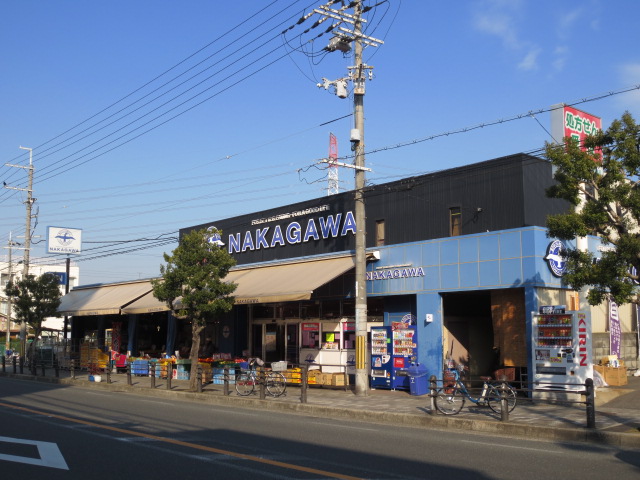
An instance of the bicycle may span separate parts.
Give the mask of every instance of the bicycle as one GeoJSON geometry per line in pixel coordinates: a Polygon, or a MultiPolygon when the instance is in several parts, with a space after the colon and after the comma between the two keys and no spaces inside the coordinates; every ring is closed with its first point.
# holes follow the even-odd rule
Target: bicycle
{"type": "Polygon", "coordinates": [[[264,366],[264,362],[259,358],[250,359],[248,370],[237,375],[235,385],[238,395],[245,396],[252,394],[255,390],[256,385],[261,385],[263,378],[266,391],[271,397],[278,397],[284,395],[286,388],[286,379],[282,373],[270,371],[265,373],[263,377],[256,369],[256,365],[260,367],[264,366]]]}
{"type": "Polygon", "coordinates": [[[509,413],[516,407],[516,391],[509,385],[503,382],[495,382],[491,383],[491,377],[480,377],[483,381],[483,385],[480,397],[475,398],[471,396],[465,385],[461,380],[458,369],[450,370],[453,374],[452,384],[446,385],[436,393],[435,404],[437,410],[446,415],[454,415],[459,413],[463,407],[467,398],[478,406],[488,406],[496,413],[502,413],[501,403],[503,392],[505,396],[508,406],[509,413]]]}

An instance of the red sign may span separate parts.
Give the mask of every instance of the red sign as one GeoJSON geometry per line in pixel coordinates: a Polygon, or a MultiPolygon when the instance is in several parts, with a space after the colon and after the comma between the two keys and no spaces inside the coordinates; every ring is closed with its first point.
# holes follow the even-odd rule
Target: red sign
{"type": "Polygon", "coordinates": [[[602,130],[602,120],[598,117],[568,106],[564,106],[563,111],[563,137],[569,137],[578,141],[581,146],[586,137],[594,134],[602,130]]]}
{"type": "Polygon", "coordinates": [[[405,366],[405,362],[403,357],[394,357],[394,367],[397,368],[404,368],[405,366]]]}
{"type": "Polygon", "coordinates": [[[319,323],[302,323],[302,330],[305,331],[319,331],[319,323]]]}

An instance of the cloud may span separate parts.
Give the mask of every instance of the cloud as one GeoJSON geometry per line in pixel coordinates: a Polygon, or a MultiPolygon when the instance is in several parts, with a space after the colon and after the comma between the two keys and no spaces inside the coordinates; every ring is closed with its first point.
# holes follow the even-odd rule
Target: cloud
{"type": "Polygon", "coordinates": [[[529,71],[537,69],[538,66],[537,61],[539,55],[542,49],[536,47],[532,47],[521,62],[518,65],[518,69],[525,71],[529,71]]]}
{"type": "Polygon", "coordinates": [[[521,2],[507,2],[500,0],[489,0],[481,3],[474,16],[474,27],[479,31],[499,38],[508,49],[519,49],[519,42],[517,32],[515,28],[516,21],[515,20],[519,13],[521,2]]]}
{"type": "Polygon", "coordinates": [[[538,68],[538,60],[541,50],[536,44],[521,39],[518,30],[518,26],[524,14],[524,3],[519,0],[486,0],[478,5],[473,17],[473,26],[478,31],[498,38],[507,50],[524,55],[517,65],[518,69],[525,71],[533,70],[538,68]]]}
{"type": "Polygon", "coordinates": [[[554,59],[552,63],[553,67],[556,72],[559,72],[563,70],[568,58],[569,48],[565,46],[559,46],[555,48],[553,53],[554,59]]]}
{"type": "MultiPolygon", "coordinates": [[[[631,87],[640,85],[640,62],[636,63],[629,63],[622,65],[618,68],[619,76],[623,87],[631,87]]],[[[636,110],[640,109],[640,90],[636,90],[616,97],[616,103],[618,103],[620,108],[624,108],[626,110],[636,110]]]]}

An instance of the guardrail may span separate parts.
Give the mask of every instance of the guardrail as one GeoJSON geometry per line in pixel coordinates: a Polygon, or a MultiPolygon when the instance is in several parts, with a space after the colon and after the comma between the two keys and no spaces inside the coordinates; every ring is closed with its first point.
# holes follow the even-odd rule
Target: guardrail
{"type": "MultiPolygon", "coordinates": [[[[524,387],[525,382],[520,382],[499,380],[492,383],[497,384],[508,385],[516,391],[518,400],[534,403],[562,404],[573,405],[585,405],[586,423],[588,429],[596,429],[595,389],[593,379],[587,378],[584,384],[577,384],[542,382],[532,382],[533,388],[524,387]],[[585,398],[580,400],[568,400],[566,396],[579,396],[585,398]],[[544,394],[544,397],[536,397],[535,393],[544,394]],[[580,390],[574,390],[577,386],[580,390]],[[535,388],[536,386],[544,389],[535,388]]],[[[434,415],[437,411],[434,401],[438,391],[445,386],[445,380],[432,375],[429,379],[430,414],[434,415]]],[[[509,421],[509,411],[507,404],[506,388],[501,388],[501,421],[509,421]]],[[[474,380],[464,380],[465,385],[470,385],[474,380]]]]}

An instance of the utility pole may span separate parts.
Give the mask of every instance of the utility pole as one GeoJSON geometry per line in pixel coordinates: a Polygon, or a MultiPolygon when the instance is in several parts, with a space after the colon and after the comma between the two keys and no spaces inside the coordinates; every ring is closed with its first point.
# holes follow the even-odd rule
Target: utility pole
{"type": "Polygon", "coordinates": [[[356,300],[355,309],[356,331],[356,377],[355,394],[363,396],[368,394],[368,376],[366,368],[367,311],[366,284],[366,239],[365,235],[366,225],[365,207],[363,190],[365,185],[364,125],[364,76],[362,58],[362,23],[361,19],[362,7],[361,1],[357,1],[354,10],[354,27],[355,47],[354,52],[355,66],[353,74],[354,110],[355,129],[357,133],[351,136],[355,150],[355,211],[356,226],[355,249],[355,282],[356,300]]]}
{"type": "MultiPolygon", "coordinates": [[[[11,296],[7,295],[7,299],[6,334],[6,339],[5,352],[10,349],[10,343],[11,321],[12,305],[11,296]]],[[[12,249],[13,245],[12,238],[12,233],[10,230],[8,246],[9,251],[8,262],[8,274],[9,282],[12,282],[12,249]]]]}
{"type": "Polygon", "coordinates": [[[369,386],[366,361],[367,355],[367,308],[366,285],[366,222],[364,192],[365,180],[365,171],[371,170],[365,167],[364,118],[364,105],[365,83],[367,78],[372,79],[372,67],[364,64],[362,56],[364,45],[376,47],[382,44],[382,41],[363,34],[362,24],[366,21],[362,18],[363,10],[362,0],[355,0],[345,6],[343,1],[341,9],[330,8],[337,0],[329,0],[327,4],[313,10],[324,17],[313,25],[319,24],[330,18],[338,21],[332,25],[331,30],[334,36],[325,50],[330,52],[339,51],[346,54],[351,50],[351,44],[354,44],[354,57],[355,65],[349,68],[349,76],[332,81],[325,78],[316,86],[327,89],[333,87],[338,98],[347,98],[347,80],[353,83],[354,109],[354,127],[351,131],[351,143],[355,156],[353,165],[341,164],[330,158],[322,163],[329,163],[330,167],[343,166],[355,169],[355,216],[356,224],[355,247],[355,315],[356,331],[355,394],[364,396],[368,394],[369,386]],[[353,15],[347,14],[345,9],[353,8],[353,15]]]}
{"type": "MultiPolygon", "coordinates": [[[[32,148],[24,147],[21,146],[18,148],[29,151],[29,166],[6,164],[7,166],[26,169],[28,172],[28,188],[24,189],[13,187],[5,186],[5,188],[24,191],[26,190],[27,194],[26,207],[26,225],[24,249],[23,272],[23,278],[26,279],[29,274],[30,248],[31,236],[31,229],[32,207],[35,200],[32,195],[33,191],[33,175],[32,148]]],[[[20,335],[21,342],[20,349],[20,355],[24,357],[26,342],[26,326],[25,321],[21,322],[20,335]]]]}

